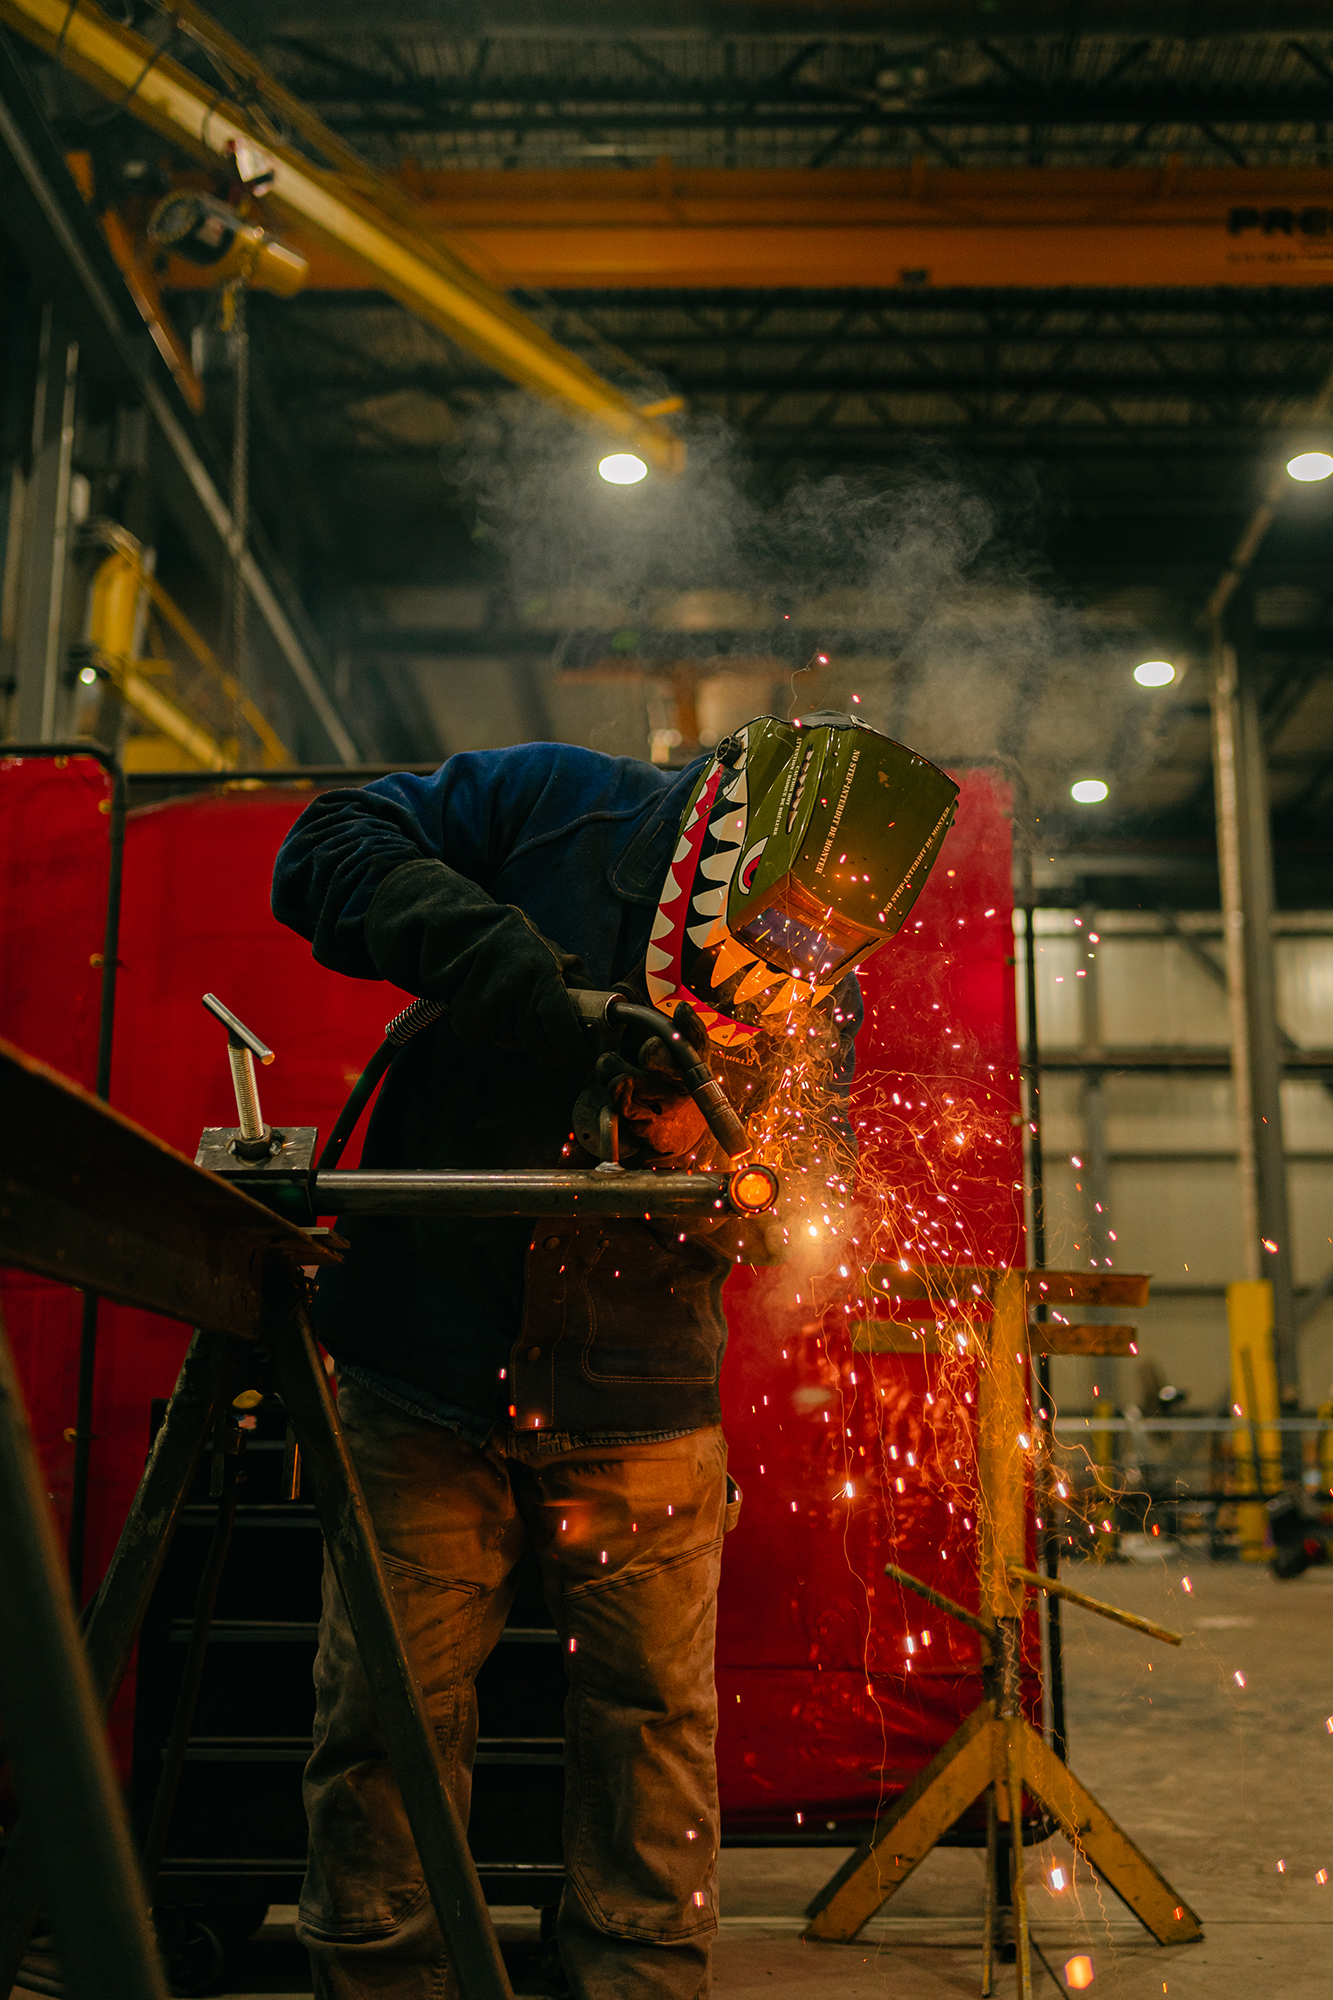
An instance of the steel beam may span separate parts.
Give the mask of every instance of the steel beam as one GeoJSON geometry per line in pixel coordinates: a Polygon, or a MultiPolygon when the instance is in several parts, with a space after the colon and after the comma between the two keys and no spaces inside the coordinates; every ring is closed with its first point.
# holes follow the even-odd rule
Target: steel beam
{"type": "MultiPolygon", "coordinates": [[[[109,1710],[131,1659],[144,1616],[163,1567],[206,1440],[230,1401],[236,1369],[249,1345],[196,1332],[188,1350],[115,1551],[87,1619],[83,1644],[94,1689],[103,1711],[109,1710]]],[[[42,1856],[33,1823],[23,1816],[8,1838],[0,1871],[0,1996],[8,1998],[38,1913],[43,1887],[42,1856]]]]}
{"type": "MultiPolygon", "coordinates": [[[[1083,1165],[1081,1177],[1085,1190],[1085,1215],[1093,1264],[1101,1264],[1107,1255],[1110,1197],[1107,1152],[1107,1117],[1105,1097],[1105,1072],[1089,1062],[1083,1069],[1080,1086],[1083,1133],[1083,1165]]],[[[1079,982],[1080,1022],[1084,1054],[1094,1059],[1101,1053],[1101,982],[1098,950],[1088,948],[1083,980],[1079,982]]],[[[1089,934],[1097,931],[1096,907],[1085,903],[1081,911],[1083,926],[1076,939],[1086,947],[1089,934]]],[[[1111,1390],[1118,1388],[1119,1369],[1113,1367],[1087,1370],[1087,1386],[1109,1377],[1111,1390]]]]}
{"type": "MultiPolygon", "coordinates": [[[[1085,357],[1077,366],[1030,351],[1018,359],[975,333],[976,360],[942,365],[930,351],[932,336],[881,333],[875,337],[873,362],[854,349],[847,355],[838,335],[807,336],[806,342],[828,350],[812,357],[796,333],[780,343],[787,351],[785,367],[766,365],[746,344],[741,352],[713,362],[680,348],[669,334],[639,333],[635,344],[654,351],[690,395],[810,398],[834,393],[844,396],[913,396],[917,408],[922,395],[995,399],[981,405],[982,421],[1013,420],[1013,397],[1060,396],[1093,408],[1130,400],[1138,422],[1145,411],[1191,403],[1194,426],[1229,427],[1250,416],[1256,396],[1276,406],[1301,404],[1298,416],[1322,379],[1291,367],[1224,372],[1147,366],[1140,354],[1106,356],[1110,336],[1087,335],[1086,344],[1103,352],[1085,357]]],[[[470,378],[448,368],[379,369],[372,366],[359,376],[294,377],[284,398],[289,408],[303,413],[345,409],[350,401],[393,393],[413,393],[432,398],[474,397],[488,387],[479,370],[470,378]]],[[[731,344],[719,334],[708,343],[720,354],[731,344]]],[[[749,410],[746,424],[756,428],[763,412],[749,410]]],[[[1039,342],[1002,344],[1037,348],[1039,342]]],[[[1282,421],[1279,407],[1271,420],[1282,421]]]]}
{"type": "Polygon", "coordinates": [[[1139,337],[1165,349],[1180,341],[1262,336],[1265,343],[1317,344],[1325,331],[1321,284],[1316,278],[1307,293],[1279,292],[1270,295],[1226,288],[1198,296],[1169,287],[1143,291],[1132,301],[1107,298],[1102,288],[1066,288],[1057,299],[1034,299],[1028,290],[1000,287],[979,297],[973,290],[822,288],[814,295],[800,287],[773,287],[764,298],[745,288],[703,288],[679,292],[668,301],[646,299],[638,288],[612,285],[579,297],[579,313],[622,314],[629,318],[600,322],[610,337],[638,339],[667,326],[682,344],[727,345],[739,340],[762,349],[768,342],[829,336],[841,325],[848,339],[872,342],[926,330],[933,348],[959,341],[1063,345],[1072,339],[1122,342],[1139,337]],[[956,317],[942,320],[942,306],[956,317]]]}
{"type": "MultiPolygon", "coordinates": [[[[1185,1045],[1167,1046],[1145,1045],[1103,1049],[1098,1052],[1044,1048],[1040,1065],[1043,1072],[1078,1072],[1090,1070],[1106,1073],[1224,1073],[1233,1067],[1235,1049],[1185,1045]]],[[[1281,1058],[1281,1068],[1286,1075],[1317,1078],[1333,1070],[1333,1050],[1284,1051],[1281,1058]]]]}
{"type": "Polygon", "coordinates": [[[401,1628],[371,1517],[306,1316],[295,1301],[278,1296],[269,1300],[264,1331],[272,1349],[278,1385],[298,1438],[330,1562],[338,1581],[393,1772],[460,1992],[470,2000],[514,2000],[462,1821],[449,1790],[448,1773],[401,1628]]]}
{"type": "Polygon", "coordinates": [[[1232,1032],[1232,1071],[1240,1153],[1242,1275],[1246,1280],[1269,1279],[1273,1285],[1274,1343],[1282,1403],[1296,1403],[1299,1387],[1286,1164],[1282,1122],[1281,1077],[1288,1058],[1281,1046],[1277,1017],[1275,960],[1272,933],[1275,898],[1267,783],[1255,656],[1252,591],[1240,588],[1232,598],[1215,632],[1213,671],[1213,751],[1228,990],[1232,1032]]]}
{"type": "Polygon", "coordinates": [[[253,1338],[259,1320],[261,1263],[267,1249],[281,1249],[302,1265],[335,1261],[331,1252],[55,1072],[0,1040],[0,1127],[5,1131],[5,1157],[0,1173],[0,1261],[218,1332],[253,1338]]]}
{"type": "MultiPolygon", "coordinates": [[[[1308,286],[1322,283],[1333,268],[1333,168],[957,168],[928,166],[920,157],[904,168],[740,169],[680,168],[666,158],[652,168],[519,170],[459,169],[413,174],[407,180],[425,223],[463,257],[517,285],[566,289],[910,287],[924,289],[1308,286]]],[[[311,266],[308,286],[343,290],[385,285],[385,273],[326,228],[302,234],[314,212],[290,216],[311,266]]],[[[62,0],[0,0],[0,16],[40,6],[63,10],[62,0]]],[[[189,282],[187,271],[173,264],[171,281],[189,282]]]]}
{"type": "Polygon", "coordinates": [[[65,1983],[72,2000],[115,1994],[126,2000],[166,2000],[166,1989],[126,1814],[103,1727],[96,1691],[81,1643],[42,1477],[4,1328],[0,1322],[0,1518],[6,1524],[0,1554],[0,1694],[6,1725],[6,1750],[13,1767],[25,1827],[36,1850],[65,1983]]]}
{"type": "MultiPolygon", "coordinates": [[[[316,72],[325,65],[324,81],[302,80],[302,95],[343,134],[417,136],[466,133],[470,136],[585,134],[592,120],[614,140],[652,133],[712,133],[730,124],[750,132],[804,133],[814,143],[836,132],[919,134],[924,124],[941,135],[969,127],[993,135],[1043,121],[1063,127],[1060,151],[1066,155],[1079,143],[1071,135],[1079,128],[1094,128],[1092,164],[1104,165],[1123,151],[1126,133],[1135,125],[1191,127],[1199,133],[1245,124],[1247,143],[1256,143],[1256,128],[1316,123],[1333,117],[1333,94],[1315,79],[1302,86],[1152,84],[1107,89],[1070,80],[1060,83],[1058,99],[1034,87],[1027,92],[986,86],[924,93],[913,103],[868,100],[848,114],[847,88],[798,87],[786,92],[724,79],[681,75],[661,82],[609,77],[562,78],[554,90],[549,71],[497,77],[476,88],[390,77],[355,66],[335,75],[336,58],[294,39],[285,48],[316,72]]],[[[1290,144],[1290,137],[1264,134],[1265,150],[1290,144]]]]}
{"type": "Polygon", "coordinates": [[[647,1213],[657,1217],[705,1216],[715,1211],[740,1220],[725,1198],[730,1174],[589,1169],[463,1171],[445,1170],[355,1170],[321,1173],[316,1180],[316,1207],[319,1213],[348,1217],[359,1215],[419,1215],[641,1218],[647,1213]]]}
{"type": "MultiPolygon", "coordinates": [[[[1192,38],[1203,32],[1197,0],[1083,0],[1072,17],[1069,0],[1015,0],[992,13],[981,13],[974,0],[896,0],[890,21],[894,36],[970,40],[981,25],[992,44],[1038,36],[1069,37],[1072,21],[1083,35],[1192,38]]],[[[816,35],[861,42],[878,56],[888,25],[882,0],[785,0],[781,7],[756,8],[753,0],[644,0],[634,11],[631,29],[639,35],[706,33],[710,38],[734,35],[743,48],[759,36],[766,42],[816,35]]],[[[475,34],[527,37],[539,32],[578,43],[608,38],[608,12],[604,0],[473,0],[464,17],[475,34]]],[[[1326,0],[1210,0],[1206,21],[1207,36],[1326,34],[1326,0]]],[[[267,34],[294,33],[363,40],[366,30],[365,0],[265,0],[263,12],[267,34]]],[[[377,37],[420,36],[425,22],[438,17],[419,0],[380,0],[373,23],[377,37]]],[[[631,31],[627,17],[616,24],[619,34],[631,31]]]]}

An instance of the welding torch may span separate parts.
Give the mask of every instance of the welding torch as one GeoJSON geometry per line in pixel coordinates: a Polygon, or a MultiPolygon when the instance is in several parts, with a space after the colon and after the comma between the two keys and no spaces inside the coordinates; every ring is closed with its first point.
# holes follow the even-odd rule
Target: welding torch
{"type": "MultiPolygon", "coordinates": [[[[744,1125],[710,1071],[703,1056],[673,1022],[656,1009],[635,1002],[616,992],[573,989],[569,996],[586,1029],[636,1027],[660,1039],[713,1136],[732,1165],[744,1164],[751,1149],[744,1125]]],[[[334,1168],[377,1083],[400,1048],[448,1011],[444,1003],[421,996],[386,1025],[384,1041],[363,1072],[343,1108],[318,1161],[317,1172],[334,1168]]]]}
{"type": "Polygon", "coordinates": [[[575,989],[570,996],[585,1027],[638,1028],[659,1039],[717,1143],[734,1167],[747,1161],[751,1149],[747,1131],[722,1088],[710,1072],[704,1055],[675,1024],[654,1007],[634,1002],[619,993],[575,989]]]}
{"type": "Polygon", "coordinates": [[[386,1025],[385,1039],[355,1085],[317,1162],[311,1160],[317,1135],[312,1127],[279,1134],[263,1121],[253,1062],[272,1063],[273,1051],[213,994],[204,995],[204,1005],[226,1028],[240,1127],[205,1129],[196,1163],[239,1180],[257,1199],[294,1213],[475,1215],[480,1216],[594,1214],[607,1218],[649,1213],[684,1218],[725,1211],[751,1219],[771,1210],[781,1189],[774,1169],[750,1159],[746,1130],[690,1038],[655,1010],[614,993],[572,993],[584,1024],[646,1029],[661,1040],[730,1162],[724,1173],[627,1171],[608,1159],[595,1169],[430,1170],[426,1169],[335,1171],[344,1148],[381,1077],[400,1048],[448,1011],[441,1002],[419,997],[386,1025]]]}
{"type": "MultiPolygon", "coordinates": [[[[479,1175],[366,1172],[337,1175],[339,1204],[399,1213],[404,1199],[439,1204],[452,1200],[471,1205],[473,1213],[515,1213],[539,1177],[544,1186],[542,1213],[564,1212],[563,1204],[594,1206],[610,1214],[617,1192],[636,1214],[640,1203],[650,1203],[655,1211],[691,1212],[699,1206],[701,1186],[714,1178],[690,1174],[628,1173],[604,1161],[601,1186],[594,1197],[583,1170],[540,1175],[529,1169],[479,1175]]],[[[746,1128],[709,1069],[703,1052],[665,1014],[615,992],[572,989],[569,997],[588,1031],[635,1028],[659,1039],[730,1165],[717,1181],[717,1203],[746,1216],[771,1210],[780,1189],[773,1169],[752,1161],[746,1128]]],[[[444,1003],[421,996],[386,1025],[385,1039],[354,1087],[316,1163],[315,1181],[332,1174],[380,1078],[400,1048],[448,1012],[444,1003]]],[[[327,1199],[334,1199],[334,1181],[322,1183],[327,1199]]]]}

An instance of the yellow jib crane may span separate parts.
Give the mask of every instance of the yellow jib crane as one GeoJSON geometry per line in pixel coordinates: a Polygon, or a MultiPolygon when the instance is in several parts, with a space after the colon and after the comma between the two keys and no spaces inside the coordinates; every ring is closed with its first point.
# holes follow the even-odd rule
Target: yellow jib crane
{"type": "Polygon", "coordinates": [[[89,668],[106,677],[127,706],[156,732],[128,738],[123,759],[126,769],[155,769],[184,758],[186,765],[217,772],[239,768],[239,724],[251,729],[260,746],[263,767],[291,766],[296,760],[261,711],[243,694],[235,677],[224,669],[188,619],[145,566],[141,545],[125,529],[103,522],[95,531],[108,550],[92,579],[87,640],[83,653],[89,668]],[[224,736],[203,714],[201,703],[178,690],[179,671],[166,657],[136,657],[135,638],[144,597],[191,656],[199,672],[214,693],[222,714],[232,722],[232,732],[224,736]]]}
{"type": "Polygon", "coordinates": [[[555,340],[451,249],[428,214],[404,191],[364,162],[201,10],[181,0],[167,14],[168,35],[184,28],[233,82],[232,91],[211,89],[147,38],[112,20],[91,0],[0,0],[0,20],[71,69],[111,99],[201,161],[231,167],[237,145],[272,179],[264,206],[300,232],[372,275],[374,283],[506,377],[588,421],[665,473],[682,467],[685,447],[663,421],[555,340]],[[272,113],[332,165],[319,167],[284,141],[266,113],[272,113]]]}

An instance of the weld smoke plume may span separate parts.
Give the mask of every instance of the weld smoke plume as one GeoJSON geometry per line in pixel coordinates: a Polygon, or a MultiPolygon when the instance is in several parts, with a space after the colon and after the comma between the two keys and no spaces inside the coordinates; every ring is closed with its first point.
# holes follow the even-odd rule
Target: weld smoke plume
{"type": "Polygon", "coordinates": [[[1047,773],[1063,797],[1081,756],[1103,774],[1123,777],[1149,753],[1147,740],[1123,725],[1125,662],[1134,633],[1107,626],[1059,587],[1042,552],[1056,509],[1031,468],[969,466],[909,441],[899,465],[862,476],[797,476],[779,495],[761,491],[737,438],[722,425],[694,426],[685,476],[614,489],[597,478],[595,440],[524,401],[478,415],[451,453],[446,474],[476,510],[480,533],[505,551],[517,605],[546,624],[580,634],[628,630],[640,661],[691,659],[708,668],[772,663],[772,712],[788,713],[790,675],[818,648],[831,655],[828,669],[796,679],[796,710],[848,705],[854,692],[867,721],[940,761],[1022,757],[1040,793],[1047,773]]]}

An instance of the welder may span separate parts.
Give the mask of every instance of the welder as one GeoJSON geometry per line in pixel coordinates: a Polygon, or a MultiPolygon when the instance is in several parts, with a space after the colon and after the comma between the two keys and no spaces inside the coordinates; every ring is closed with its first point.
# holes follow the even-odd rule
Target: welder
{"type": "MultiPolygon", "coordinates": [[[[723,1281],[740,1252],[726,1223],[363,1218],[348,1223],[345,1262],[321,1280],[315,1324],[337,1367],[339,1411],[379,1538],[407,1645],[465,1820],[477,1726],[474,1678],[505,1624],[521,1557],[535,1554],[566,1664],[565,1887],[557,1925],[561,1959],[577,2000],[692,2000],[705,1991],[717,1918],[714,1627],[723,1534],[736,1513],[719,1416],[723,1281]]],[[[756,1108],[794,1008],[825,1022],[835,1085],[847,1088],[861,1006],[853,968],[902,924],[952,819],[956,789],[936,767],[846,715],[818,714],[790,724],[761,717],[678,774],[556,743],[452,756],[430,779],[403,775],[321,795],[297,821],[277,857],[272,906],[329,968],[441,1001],[448,1015],[402,1050],[388,1071],[366,1136],[364,1166],[477,1169],[591,1163],[602,1103],[619,1113],[622,1161],[651,1168],[723,1163],[656,1036],[597,1052],[571,994],[616,988],[650,1004],[708,1054],[742,1111],[756,1108]]],[[[424,2000],[452,1989],[446,1956],[339,1591],[326,1563],[314,1747],[304,1782],[311,1850],[299,1921],[319,1996],[424,2000]]]]}

